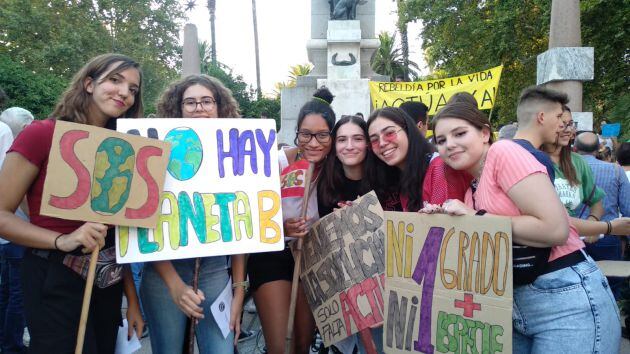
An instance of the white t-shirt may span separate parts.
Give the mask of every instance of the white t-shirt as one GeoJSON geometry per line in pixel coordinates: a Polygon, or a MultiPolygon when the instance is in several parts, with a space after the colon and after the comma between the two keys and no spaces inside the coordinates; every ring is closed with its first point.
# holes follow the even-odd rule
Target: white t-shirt
{"type": "MultiPolygon", "coordinates": [[[[12,132],[9,126],[2,122],[0,122],[0,168],[3,163],[6,156],[6,153],[11,146],[13,142],[13,137],[12,132]]],[[[0,244],[5,244],[9,242],[1,238],[0,238],[0,244]]]]}

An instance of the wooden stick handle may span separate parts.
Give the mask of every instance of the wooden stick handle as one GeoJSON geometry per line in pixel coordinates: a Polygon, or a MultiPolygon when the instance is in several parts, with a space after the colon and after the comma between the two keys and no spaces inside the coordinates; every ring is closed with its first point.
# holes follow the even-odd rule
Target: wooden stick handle
{"type": "MultiPolygon", "coordinates": [[[[195,331],[196,325],[196,319],[191,317],[190,323],[188,339],[189,339],[188,346],[188,354],[194,354],[195,331]]],[[[200,258],[195,258],[195,264],[192,283],[194,293],[197,293],[198,287],[199,274],[200,264],[200,258]]]]}
{"type": "MultiPolygon", "coordinates": [[[[290,302],[289,315],[287,326],[287,333],[285,345],[285,354],[291,354],[291,349],[293,330],[293,326],[295,318],[295,312],[301,264],[303,238],[298,238],[294,252],[294,267],[290,302]]],[[[305,177],[305,185],[302,203],[301,217],[305,219],[307,212],[308,202],[310,194],[312,176],[314,172],[315,164],[311,161],[305,177]]]]}
{"type": "Polygon", "coordinates": [[[365,328],[359,332],[361,341],[365,349],[367,354],[377,354],[377,351],[370,328],[365,328]]]}
{"type": "Polygon", "coordinates": [[[98,245],[91,253],[89,266],[83,300],[78,332],[77,339],[77,343],[75,349],[75,354],[81,354],[83,350],[86,328],[94,280],[96,267],[98,259],[99,251],[98,245]]]}

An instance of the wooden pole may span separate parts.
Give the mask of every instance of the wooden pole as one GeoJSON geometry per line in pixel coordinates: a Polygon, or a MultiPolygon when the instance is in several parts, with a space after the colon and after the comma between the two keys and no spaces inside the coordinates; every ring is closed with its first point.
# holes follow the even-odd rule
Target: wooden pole
{"type": "Polygon", "coordinates": [[[371,329],[369,328],[365,328],[359,332],[361,341],[365,349],[367,354],[377,354],[377,350],[372,336],[371,329]]]}
{"type": "MultiPolygon", "coordinates": [[[[195,333],[196,325],[196,319],[192,318],[191,317],[187,323],[188,335],[185,337],[188,339],[187,346],[187,350],[184,350],[184,352],[190,354],[194,354],[195,333]]],[[[198,286],[199,275],[200,265],[200,258],[195,258],[195,264],[192,282],[193,290],[197,294],[198,286]]]]}
{"type": "MultiPolygon", "coordinates": [[[[295,263],[294,267],[292,283],[292,288],[290,302],[289,315],[287,327],[287,333],[285,345],[285,354],[291,354],[291,348],[296,305],[299,280],[299,276],[301,264],[302,250],[303,238],[298,238],[293,254],[295,263]]],[[[310,193],[312,176],[314,171],[315,164],[313,162],[309,162],[309,166],[305,178],[305,186],[302,204],[301,217],[305,219],[307,212],[308,201],[310,193]]]]}
{"type": "Polygon", "coordinates": [[[94,248],[91,254],[88,272],[84,294],[77,338],[77,343],[75,349],[75,354],[81,354],[83,350],[86,328],[94,280],[96,267],[98,259],[99,252],[99,248],[98,246],[94,248]]]}

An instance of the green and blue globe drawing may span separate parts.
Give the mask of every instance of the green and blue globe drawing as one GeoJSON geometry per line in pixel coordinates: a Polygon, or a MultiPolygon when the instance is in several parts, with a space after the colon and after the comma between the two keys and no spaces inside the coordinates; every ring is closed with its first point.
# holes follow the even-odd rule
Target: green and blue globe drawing
{"type": "Polygon", "coordinates": [[[203,151],[201,141],[196,132],[192,129],[183,127],[173,129],[166,134],[165,141],[172,143],[170,159],[167,169],[170,175],[177,180],[183,181],[191,179],[197,172],[200,168],[203,156],[203,151]]]}
{"type": "Polygon", "coordinates": [[[91,206],[92,210],[100,214],[107,215],[113,215],[120,211],[129,197],[134,170],[135,162],[135,153],[133,147],[128,142],[121,139],[112,137],[104,140],[97,149],[91,192],[91,206]]]}

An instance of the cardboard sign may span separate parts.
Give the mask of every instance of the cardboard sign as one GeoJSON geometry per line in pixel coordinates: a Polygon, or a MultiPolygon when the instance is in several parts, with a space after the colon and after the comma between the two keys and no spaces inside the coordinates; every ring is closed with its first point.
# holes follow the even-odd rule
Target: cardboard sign
{"type": "Polygon", "coordinates": [[[116,231],[117,262],[124,263],[274,251],[283,250],[282,219],[275,124],[274,120],[246,119],[118,119],[118,130],[170,142],[172,147],[164,189],[159,201],[160,212],[157,227],[151,229],[119,227],[116,231]]]}
{"type": "Polygon", "coordinates": [[[155,227],[157,220],[159,196],[163,188],[170,147],[168,143],[125,134],[84,124],[71,123],[57,120],[55,126],[42,198],[41,215],[73,220],[89,221],[117,225],[155,227]]]}
{"type": "Polygon", "coordinates": [[[315,318],[318,328],[326,347],[359,331],[383,323],[384,256],[384,247],[383,212],[375,193],[372,192],[361,197],[348,206],[331,213],[313,224],[308,235],[304,238],[301,271],[301,283],[315,318]]]}
{"type": "Polygon", "coordinates": [[[503,66],[493,68],[470,74],[449,78],[416,82],[370,82],[370,93],[374,109],[385,107],[397,107],[407,101],[415,101],[424,103],[429,109],[428,114],[433,115],[442,107],[446,105],[451,96],[459,92],[467,92],[473,95],[477,101],[479,109],[491,109],[494,105],[503,66]]]}
{"type": "Polygon", "coordinates": [[[512,353],[512,305],[513,295],[512,272],[512,249],[511,226],[509,218],[484,216],[453,217],[445,215],[426,215],[415,213],[385,212],[386,226],[385,239],[386,269],[384,347],[385,353],[512,353]]]}

